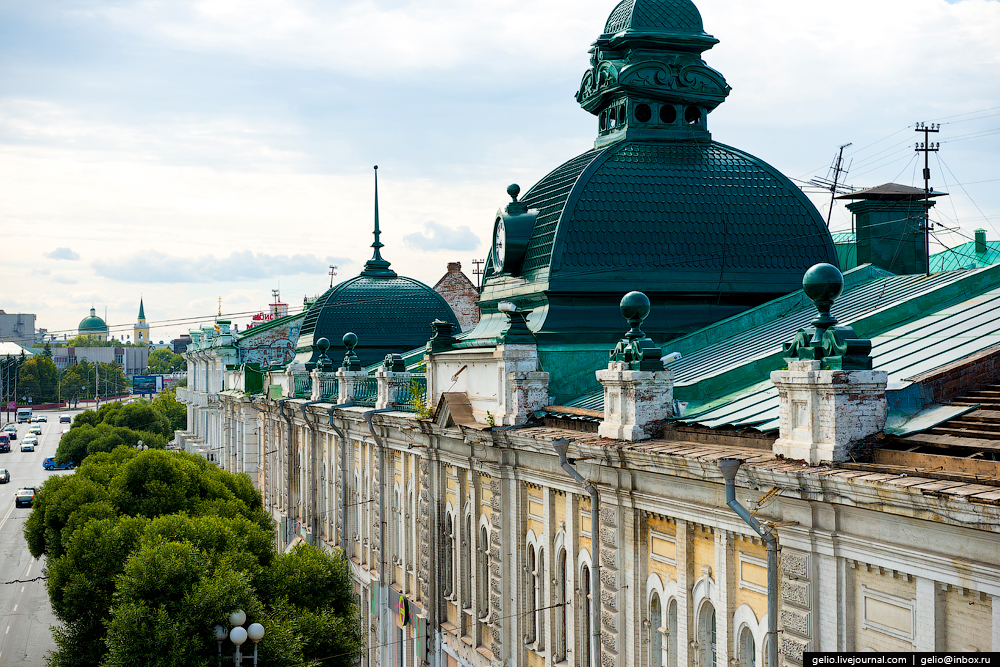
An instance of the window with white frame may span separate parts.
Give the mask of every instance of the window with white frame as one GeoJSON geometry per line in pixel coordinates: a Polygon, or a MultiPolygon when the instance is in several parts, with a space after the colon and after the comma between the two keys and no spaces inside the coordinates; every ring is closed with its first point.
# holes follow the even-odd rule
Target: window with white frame
{"type": "Polygon", "coordinates": [[[461,596],[462,608],[467,610],[472,608],[472,583],[473,579],[472,566],[472,518],[471,513],[466,513],[465,520],[465,528],[461,538],[461,553],[462,557],[461,578],[461,596]]]}
{"type": "Polygon", "coordinates": [[[478,616],[480,620],[484,620],[488,619],[490,611],[489,588],[489,571],[490,567],[489,542],[489,532],[486,525],[480,527],[479,539],[477,545],[478,558],[477,587],[477,596],[478,616]]]}
{"type": "Polygon", "coordinates": [[[525,622],[526,630],[525,641],[530,644],[535,642],[537,638],[536,631],[536,618],[537,596],[535,550],[532,544],[528,544],[526,549],[527,553],[526,564],[525,590],[526,594],[526,617],[525,622]]]}
{"type": "Polygon", "coordinates": [[[555,612],[555,623],[553,640],[554,652],[554,662],[560,662],[566,659],[567,655],[566,633],[569,601],[567,597],[567,550],[563,548],[558,551],[555,563],[555,603],[559,605],[555,612]]]}
{"type": "Polygon", "coordinates": [[[668,605],[666,626],[667,634],[666,638],[667,642],[667,667],[678,667],[678,604],[676,599],[671,599],[668,605]]]}
{"type": "Polygon", "coordinates": [[[716,616],[715,609],[711,602],[706,601],[702,607],[699,619],[699,628],[698,643],[700,651],[700,667],[717,667],[717,645],[716,616]]]}
{"type": "Polygon", "coordinates": [[[756,667],[756,649],[754,637],[751,630],[748,626],[744,625],[740,632],[738,640],[738,663],[740,667],[756,667]]]}
{"type": "Polygon", "coordinates": [[[446,599],[453,599],[455,575],[454,571],[455,553],[455,530],[454,521],[451,513],[446,513],[445,520],[445,552],[443,561],[443,583],[444,595],[446,599]]]}
{"type": "Polygon", "coordinates": [[[590,604],[591,598],[590,569],[588,565],[584,564],[581,569],[580,586],[581,609],[578,607],[577,611],[581,620],[581,631],[580,638],[578,642],[579,649],[582,659],[580,664],[587,667],[592,665],[592,661],[590,645],[592,630],[591,632],[590,604]]]}

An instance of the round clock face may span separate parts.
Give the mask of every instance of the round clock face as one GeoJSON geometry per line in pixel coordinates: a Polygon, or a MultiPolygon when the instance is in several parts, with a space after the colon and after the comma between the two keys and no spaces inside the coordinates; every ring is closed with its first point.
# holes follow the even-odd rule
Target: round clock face
{"type": "Polygon", "coordinates": [[[506,234],[504,221],[500,218],[497,222],[493,243],[494,263],[497,271],[502,271],[505,257],[506,234]]]}

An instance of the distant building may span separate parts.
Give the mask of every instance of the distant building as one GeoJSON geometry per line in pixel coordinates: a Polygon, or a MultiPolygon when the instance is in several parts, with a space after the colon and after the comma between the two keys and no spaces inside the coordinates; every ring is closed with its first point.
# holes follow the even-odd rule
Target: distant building
{"type": "Polygon", "coordinates": [[[91,363],[115,363],[121,366],[126,375],[132,375],[144,373],[147,369],[149,352],[148,348],[139,346],[132,346],[128,347],[52,347],[54,364],[61,370],[85,359],[91,363]]]}
{"type": "Polygon", "coordinates": [[[188,345],[192,344],[192,338],[190,334],[182,334],[180,337],[172,340],[171,345],[172,349],[175,354],[181,354],[186,351],[188,345]]]}
{"type": "Polygon", "coordinates": [[[143,300],[140,298],[140,305],[137,323],[134,325],[134,334],[133,339],[136,344],[145,344],[149,343],[149,329],[144,312],[144,307],[143,300]]]}
{"type": "Polygon", "coordinates": [[[461,270],[461,262],[449,262],[447,272],[434,287],[434,291],[441,295],[451,308],[458,320],[462,330],[467,331],[471,330],[480,321],[480,312],[478,304],[479,294],[475,286],[461,270]]]}
{"type": "Polygon", "coordinates": [[[92,307],[90,310],[90,315],[81,321],[78,327],[78,334],[92,337],[100,341],[104,341],[108,340],[109,332],[108,326],[104,320],[96,315],[96,310],[92,307]]]}
{"type": "Polygon", "coordinates": [[[35,325],[36,315],[20,313],[16,314],[8,314],[0,309],[0,342],[11,342],[26,346],[29,346],[35,342],[36,336],[35,325]]]}

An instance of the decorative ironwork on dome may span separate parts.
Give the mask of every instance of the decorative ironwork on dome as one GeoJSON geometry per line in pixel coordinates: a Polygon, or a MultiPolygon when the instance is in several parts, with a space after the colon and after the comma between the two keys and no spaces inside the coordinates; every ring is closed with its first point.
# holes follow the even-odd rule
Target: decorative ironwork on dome
{"type": "Polygon", "coordinates": [[[374,250],[372,258],[366,262],[364,270],[361,273],[362,276],[368,276],[392,278],[398,275],[390,269],[390,262],[382,258],[379,250],[385,245],[380,242],[379,212],[378,205],[377,172],[378,166],[374,165],[375,174],[374,215],[374,241],[371,246],[374,250]]]}
{"type": "Polygon", "coordinates": [[[591,47],[591,67],[584,75],[576,97],[581,106],[599,118],[598,148],[622,139],[703,140],[711,138],[707,127],[707,115],[726,99],[731,89],[721,74],[707,65],[700,55],[719,41],[704,31],[700,14],[691,0],[623,0],[611,13],[602,34],[591,47]]]}

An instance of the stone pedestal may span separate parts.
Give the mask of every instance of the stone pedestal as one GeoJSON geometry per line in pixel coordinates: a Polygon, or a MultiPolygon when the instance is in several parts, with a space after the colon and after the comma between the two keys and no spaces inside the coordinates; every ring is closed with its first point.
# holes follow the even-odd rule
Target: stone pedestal
{"type": "Polygon", "coordinates": [[[329,371],[325,372],[314,369],[311,373],[312,385],[312,392],[310,400],[315,401],[327,398],[332,401],[337,401],[339,397],[339,393],[330,395],[325,395],[324,388],[324,384],[328,381],[336,380],[337,376],[336,372],[329,371]]]}
{"type": "Polygon", "coordinates": [[[356,389],[357,383],[359,379],[368,377],[367,371],[348,371],[342,368],[335,373],[338,380],[338,396],[337,403],[342,404],[350,402],[355,399],[356,389]]]}
{"type": "Polygon", "coordinates": [[[671,417],[673,413],[673,372],[669,370],[657,371],[640,371],[630,370],[626,362],[611,362],[606,370],[597,371],[596,376],[604,388],[604,419],[597,430],[600,436],[618,440],[635,441],[651,438],[647,430],[653,423],[671,417]]]}
{"type": "Polygon", "coordinates": [[[384,369],[380,369],[376,372],[377,382],[377,395],[375,409],[382,409],[394,407],[397,393],[404,391],[408,392],[411,379],[411,373],[407,372],[396,372],[384,369]]]}
{"type": "Polygon", "coordinates": [[[771,380],[778,389],[780,404],[779,439],[774,443],[773,452],[789,459],[803,460],[812,465],[848,459],[850,446],[868,436],[882,432],[886,421],[887,407],[885,393],[887,382],[887,372],[866,370],[821,370],[821,361],[790,361],[788,370],[771,372],[771,380]]]}
{"type": "Polygon", "coordinates": [[[549,382],[549,374],[538,370],[537,346],[533,345],[511,344],[498,345],[494,353],[499,377],[498,412],[494,417],[496,425],[519,425],[525,423],[533,412],[547,406],[549,402],[548,390],[549,382]]]}

